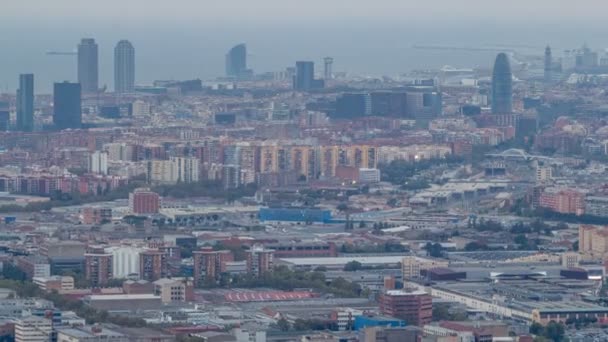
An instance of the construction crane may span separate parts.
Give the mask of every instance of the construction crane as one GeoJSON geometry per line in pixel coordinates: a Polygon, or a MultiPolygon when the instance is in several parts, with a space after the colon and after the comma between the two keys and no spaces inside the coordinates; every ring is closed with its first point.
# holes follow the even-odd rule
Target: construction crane
{"type": "Polygon", "coordinates": [[[51,55],[68,56],[77,55],[77,51],[46,51],[46,55],[51,55]]]}

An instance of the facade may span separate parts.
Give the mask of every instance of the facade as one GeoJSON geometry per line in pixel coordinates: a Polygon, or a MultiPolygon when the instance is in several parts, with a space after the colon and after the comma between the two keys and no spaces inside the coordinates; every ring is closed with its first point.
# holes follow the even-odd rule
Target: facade
{"type": "Polygon", "coordinates": [[[141,279],[149,281],[154,281],[166,277],[168,274],[168,261],[167,254],[164,252],[156,250],[148,250],[140,253],[139,268],[139,275],[141,279]]]}
{"type": "Polygon", "coordinates": [[[74,278],[70,276],[51,276],[47,277],[36,277],[32,279],[33,283],[37,285],[41,290],[50,292],[53,291],[68,291],[74,289],[74,278]]]}
{"type": "Polygon", "coordinates": [[[247,49],[245,44],[238,44],[230,49],[226,55],[226,76],[236,78],[241,78],[247,75],[247,49]]]}
{"type": "Polygon", "coordinates": [[[113,265],[112,254],[105,252],[103,248],[99,247],[89,248],[89,252],[85,254],[85,273],[86,279],[90,282],[92,287],[100,287],[106,285],[113,276],[113,265]]]}
{"type": "Polygon", "coordinates": [[[16,263],[17,267],[25,273],[28,277],[30,279],[37,277],[40,278],[47,278],[51,276],[51,267],[48,258],[40,256],[29,255],[31,256],[23,256],[16,259],[16,263]]]}
{"type": "Polygon", "coordinates": [[[601,257],[605,256],[608,251],[608,228],[604,227],[595,226],[589,225],[579,225],[579,252],[584,255],[590,255],[596,257],[601,257]]]}
{"type": "Polygon", "coordinates": [[[492,76],[492,114],[508,114],[512,113],[512,74],[508,58],[505,53],[499,53],[496,58],[492,76]]]}
{"type": "Polygon", "coordinates": [[[417,278],[421,278],[421,272],[434,268],[444,268],[448,267],[449,262],[447,260],[431,259],[426,259],[414,256],[405,256],[402,261],[402,273],[404,279],[417,278]]]}
{"type": "Polygon", "coordinates": [[[198,182],[200,178],[200,160],[196,158],[186,157],[171,157],[170,160],[153,160],[149,162],[148,175],[151,182],[158,184],[174,184],[179,182],[184,183],[189,183],[198,182]]]}
{"type": "Polygon", "coordinates": [[[94,39],[90,38],[83,38],[78,46],[78,82],[82,87],[82,91],[85,93],[93,93],[97,92],[99,88],[98,79],[98,46],[94,39]]]}
{"type": "Polygon", "coordinates": [[[603,217],[608,217],[608,196],[587,196],[585,199],[585,214],[592,216],[603,217]]]}
{"type": "Polygon", "coordinates": [[[131,212],[135,214],[151,214],[158,213],[160,208],[160,196],[156,193],[152,191],[148,188],[140,188],[133,190],[135,191],[129,194],[129,207],[131,212]]]}
{"type": "Polygon", "coordinates": [[[390,290],[381,294],[379,298],[380,310],[383,315],[390,316],[405,320],[407,324],[422,326],[431,322],[432,318],[432,297],[424,291],[415,291],[409,292],[402,290],[390,290]]]}
{"type": "Polygon", "coordinates": [[[101,208],[95,207],[84,207],[81,214],[83,224],[100,224],[104,223],[111,222],[112,218],[112,209],[105,207],[101,208]]]}
{"type": "Polygon", "coordinates": [[[34,74],[21,74],[19,77],[19,88],[17,94],[17,100],[16,127],[17,131],[30,132],[34,130],[34,74]]]}
{"type": "Polygon", "coordinates": [[[585,207],[585,195],[575,190],[568,189],[551,191],[553,189],[547,189],[542,193],[540,195],[539,202],[539,206],[558,213],[580,215],[584,213],[585,207]]]}
{"type": "Polygon", "coordinates": [[[226,264],[234,260],[233,253],[227,250],[215,251],[210,248],[209,246],[198,251],[193,251],[193,260],[194,268],[193,273],[195,286],[200,287],[207,281],[217,281],[222,273],[226,272],[226,264]]]}
{"type": "Polygon", "coordinates": [[[293,89],[299,91],[309,91],[315,89],[323,88],[324,84],[323,80],[319,80],[315,79],[314,74],[314,62],[310,61],[296,61],[296,67],[295,74],[293,84],[293,89]]]}
{"type": "Polygon", "coordinates": [[[563,267],[570,268],[575,268],[579,266],[580,256],[581,255],[577,252],[566,252],[561,255],[561,263],[563,267]]]}
{"type": "Polygon", "coordinates": [[[53,330],[52,321],[48,319],[34,316],[20,319],[15,322],[15,342],[46,342],[50,341],[52,332],[53,330]]]}
{"type": "Polygon", "coordinates": [[[133,45],[127,40],[120,40],[117,44],[114,50],[114,88],[115,92],[120,94],[127,93],[133,93],[135,89],[135,51],[133,45]]]}
{"type": "Polygon", "coordinates": [[[106,152],[96,151],[90,154],[89,161],[89,171],[92,173],[107,175],[108,173],[108,153],[106,152]]]}
{"type": "Polygon", "coordinates": [[[113,268],[113,278],[123,279],[128,277],[131,275],[139,273],[140,259],[140,253],[144,251],[142,248],[133,246],[114,246],[106,248],[106,252],[112,254],[113,268]]]}
{"type": "Polygon", "coordinates": [[[194,299],[193,284],[192,280],[181,278],[171,278],[173,279],[164,278],[153,282],[154,286],[154,294],[160,297],[163,304],[192,301],[194,299]]]}
{"type": "Polygon", "coordinates": [[[258,277],[263,275],[265,273],[272,270],[273,264],[274,255],[274,251],[269,249],[265,249],[263,246],[257,245],[252,246],[247,255],[247,271],[248,273],[258,277]]]}
{"type": "Polygon", "coordinates": [[[57,342],[129,342],[130,340],[128,336],[99,325],[92,326],[64,327],[57,329],[57,342]]]}
{"type": "Polygon", "coordinates": [[[378,169],[362,168],[358,170],[359,177],[358,181],[362,183],[375,183],[380,182],[380,170],[378,169]]]}
{"type": "Polygon", "coordinates": [[[79,129],[82,125],[81,90],[81,85],[78,83],[63,82],[54,84],[54,105],[53,122],[56,128],[60,130],[67,129],[79,129]]]}

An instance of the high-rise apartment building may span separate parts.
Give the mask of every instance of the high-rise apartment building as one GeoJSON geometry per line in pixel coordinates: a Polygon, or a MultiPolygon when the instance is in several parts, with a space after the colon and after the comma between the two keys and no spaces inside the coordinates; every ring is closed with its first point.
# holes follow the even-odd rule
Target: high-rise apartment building
{"type": "Polygon", "coordinates": [[[117,44],[114,50],[114,89],[116,93],[133,93],[135,88],[135,50],[132,44],[127,40],[120,40],[117,44]]]}
{"type": "Polygon", "coordinates": [[[81,128],[82,124],[81,93],[81,85],[78,83],[63,82],[54,84],[54,105],[53,122],[56,129],[76,129],[81,128]]]}
{"type": "Polygon", "coordinates": [[[139,273],[140,279],[150,281],[154,281],[166,277],[168,274],[168,257],[166,252],[157,250],[148,250],[140,253],[139,264],[140,262],[139,273]]]}
{"type": "Polygon", "coordinates": [[[214,251],[211,247],[205,247],[200,250],[193,252],[194,273],[193,271],[195,286],[199,287],[205,283],[205,281],[217,281],[222,273],[226,271],[226,263],[234,260],[234,257],[231,251],[227,250],[214,251]]]}
{"type": "Polygon", "coordinates": [[[83,38],[78,46],[78,83],[81,83],[83,93],[92,93],[97,92],[99,87],[98,80],[98,46],[94,39],[90,38],[83,38]]]}
{"type": "Polygon", "coordinates": [[[106,253],[103,247],[93,246],[95,247],[90,247],[85,255],[85,273],[86,279],[90,282],[92,287],[98,287],[106,285],[113,276],[113,261],[111,253],[106,253]]]}
{"type": "Polygon", "coordinates": [[[408,325],[424,326],[432,321],[432,296],[423,291],[414,291],[410,292],[403,290],[390,290],[381,294],[379,298],[380,312],[385,315],[405,320],[408,325]]]}
{"type": "Polygon", "coordinates": [[[108,173],[108,153],[101,151],[94,151],[89,157],[88,168],[91,173],[107,175],[108,173]]]}
{"type": "Polygon", "coordinates": [[[247,254],[247,272],[257,277],[261,276],[265,273],[272,270],[273,264],[274,254],[274,250],[267,249],[260,245],[253,245],[247,254]]]}
{"type": "Polygon", "coordinates": [[[135,214],[151,214],[158,213],[160,208],[160,197],[157,193],[152,191],[148,188],[138,188],[129,194],[129,207],[131,212],[135,214]]]}
{"type": "Polygon", "coordinates": [[[492,76],[492,114],[508,114],[512,113],[512,75],[508,57],[505,53],[499,53],[496,58],[492,76]]]}
{"type": "Polygon", "coordinates": [[[31,132],[34,128],[34,74],[21,74],[19,78],[19,88],[17,92],[17,104],[16,127],[18,131],[31,132]]]}

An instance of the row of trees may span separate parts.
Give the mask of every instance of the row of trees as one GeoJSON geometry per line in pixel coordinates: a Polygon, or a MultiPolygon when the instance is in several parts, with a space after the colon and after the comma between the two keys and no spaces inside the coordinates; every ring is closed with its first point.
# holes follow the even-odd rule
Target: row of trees
{"type": "Polygon", "coordinates": [[[544,338],[549,341],[560,342],[565,340],[565,329],[563,324],[552,321],[545,326],[538,323],[533,323],[530,327],[530,333],[544,338]]]}
{"type": "MultiPolygon", "coordinates": [[[[98,188],[95,194],[65,193],[59,191],[55,191],[50,194],[50,200],[45,202],[38,202],[30,203],[24,206],[16,205],[6,205],[0,206],[0,213],[29,212],[37,212],[49,210],[55,207],[69,206],[97,202],[111,201],[128,198],[130,192],[139,187],[147,186],[146,182],[137,178],[130,181],[128,185],[112,190],[98,188]]],[[[247,196],[253,196],[257,189],[254,183],[234,189],[224,189],[222,183],[218,181],[202,181],[195,183],[180,183],[173,185],[165,185],[152,187],[152,190],[165,197],[183,198],[192,197],[201,197],[222,198],[228,202],[232,202],[240,198],[247,196]]]]}
{"type": "Polygon", "coordinates": [[[441,159],[424,159],[416,161],[400,160],[395,160],[387,164],[378,165],[381,172],[381,179],[396,184],[404,185],[407,181],[407,186],[411,187],[411,189],[423,188],[429,184],[421,180],[412,181],[412,184],[409,183],[412,177],[413,177],[419,172],[440,164],[460,164],[464,161],[462,158],[454,156],[448,156],[447,158],[441,159]]]}
{"type": "Polygon", "coordinates": [[[308,272],[306,271],[293,271],[285,266],[276,266],[272,272],[267,272],[259,277],[251,275],[237,275],[219,282],[216,286],[224,287],[247,288],[273,288],[286,291],[290,291],[300,288],[308,288],[323,293],[328,293],[338,297],[351,298],[355,297],[366,296],[368,293],[362,289],[360,285],[346,280],[342,278],[338,278],[328,281],[323,272],[317,271],[308,272]]]}

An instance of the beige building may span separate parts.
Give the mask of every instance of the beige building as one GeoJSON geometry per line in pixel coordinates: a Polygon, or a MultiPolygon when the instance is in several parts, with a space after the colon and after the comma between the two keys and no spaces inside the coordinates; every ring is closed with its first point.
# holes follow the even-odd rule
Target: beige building
{"type": "Polygon", "coordinates": [[[579,251],[582,255],[586,255],[595,258],[603,258],[608,252],[608,229],[605,227],[586,225],[581,225],[579,228],[579,251]]]}
{"type": "Polygon", "coordinates": [[[579,265],[580,256],[579,253],[575,252],[568,252],[561,254],[561,263],[563,267],[572,268],[578,267],[579,265]]]}
{"type": "Polygon", "coordinates": [[[162,304],[166,304],[174,302],[182,302],[191,301],[193,296],[193,284],[192,280],[188,280],[181,278],[171,278],[173,279],[164,278],[153,282],[154,286],[154,295],[160,296],[162,304]]]}
{"type": "Polygon", "coordinates": [[[449,263],[447,260],[432,259],[422,258],[414,256],[405,256],[402,261],[402,273],[404,279],[419,278],[421,271],[431,269],[433,268],[448,267],[449,263]]]}
{"type": "Polygon", "coordinates": [[[35,316],[32,316],[15,321],[15,342],[46,342],[50,341],[53,329],[51,320],[35,316]]]}
{"type": "Polygon", "coordinates": [[[179,182],[184,183],[191,183],[198,182],[200,178],[200,160],[196,158],[182,157],[173,157],[169,160],[153,160],[149,162],[148,173],[149,178],[152,183],[161,184],[174,184],[179,182]]]}

